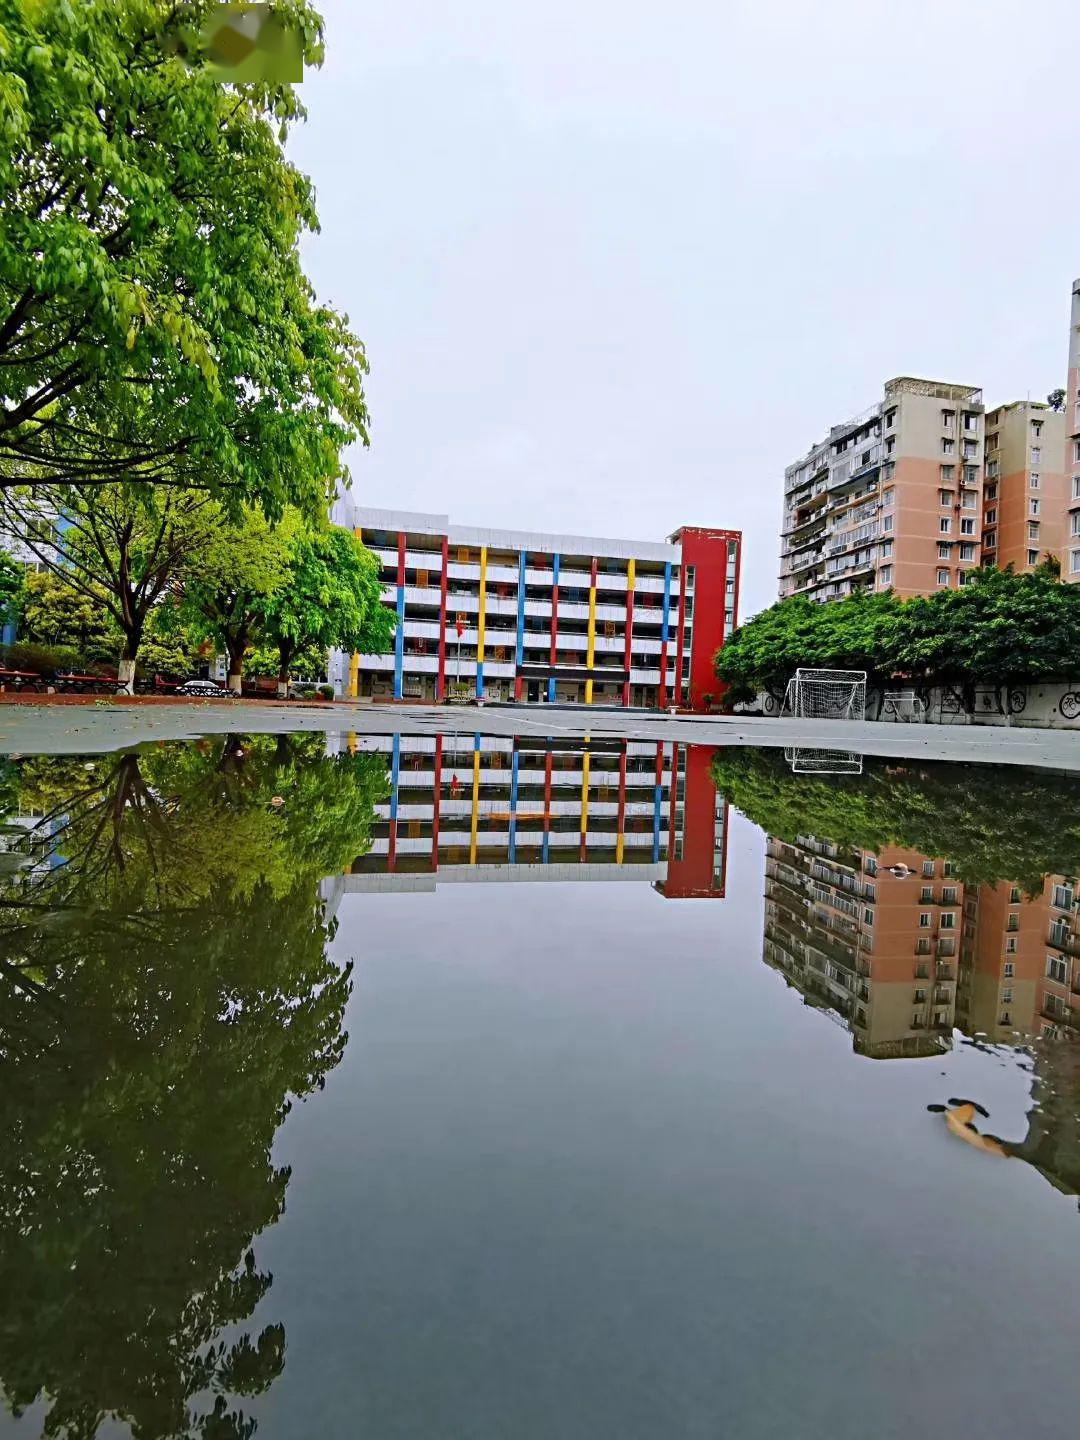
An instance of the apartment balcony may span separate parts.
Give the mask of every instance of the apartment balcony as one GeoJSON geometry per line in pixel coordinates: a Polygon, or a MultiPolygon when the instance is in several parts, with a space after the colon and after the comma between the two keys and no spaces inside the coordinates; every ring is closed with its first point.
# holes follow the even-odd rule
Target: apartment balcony
{"type": "Polygon", "coordinates": [[[1059,923],[1050,925],[1047,939],[1049,945],[1071,956],[1080,956],[1080,935],[1074,934],[1070,927],[1059,923]]]}

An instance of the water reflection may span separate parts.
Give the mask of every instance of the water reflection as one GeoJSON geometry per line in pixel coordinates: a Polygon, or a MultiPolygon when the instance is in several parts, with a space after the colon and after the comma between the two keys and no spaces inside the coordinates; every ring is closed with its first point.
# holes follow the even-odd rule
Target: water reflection
{"type": "MultiPolygon", "coordinates": [[[[861,775],[814,780],[792,773],[784,757],[768,751],[730,750],[715,755],[712,772],[722,792],[766,832],[764,958],[813,1006],[850,1031],[855,1052],[878,1059],[939,1055],[953,1046],[956,1031],[976,1044],[1031,1048],[1035,1086],[1027,1139],[996,1150],[1030,1159],[1058,1186],[1074,1194],[1080,1187],[1080,1140],[1076,1115],[1080,1094],[1080,1049],[1075,1042],[1080,989],[1080,888],[1080,782],[1075,777],[955,765],[870,761],[861,775]]],[[[986,1141],[965,1100],[942,1107],[954,1133],[971,1142],[986,1141]]]]}
{"type": "Polygon", "coordinates": [[[45,1396],[44,1435],[94,1436],[107,1416],[120,1417],[140,1436],[247,1437],[255,1430],[237,1399],[264,1390],[282,1370],[286,1337],[279,1323],[249,1334],[242,1326],[272,1284],[250,1246],[282,1214],[289,1172],[271,1162],[271,1145],[292,1101],[320,1085],[342,1056],[349,972],[326,959],[328,929],[318,882],[368,845],[375,801],[385,792],[385,772],[376,757],[326,757],[322,739],[231,739],[84,761],[35,759],[4,771],[4,869],[0,885],[0,1276],[0,1388],[15,1415],[45,1396]]]}
{"type": "Polygon", "coordinates": [[[390,773],[390,794],[380,806],[372,844],[337,888],[338,895],[376,890],[434,890],[441,881],[648,881],[667,898],[723,898],[725,891],[728,809],[711,773],[711,748],[611,739],[447,735],[434,737],[354,736],[346,742],[354,749],[383,756],[390,773]]]}

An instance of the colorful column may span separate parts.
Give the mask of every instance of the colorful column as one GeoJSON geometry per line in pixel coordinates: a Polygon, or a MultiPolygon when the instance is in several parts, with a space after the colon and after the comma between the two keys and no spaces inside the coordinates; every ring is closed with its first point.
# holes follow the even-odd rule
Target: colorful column
{"type": "Polygon", "coordinates": [[[622,865],[624,857],[624,842],[627,775],[628,758],[627,753],[627,742],[624,741],[620,758],[617,830],[616,863],[622,865]]]}
{"type": "Polygon", "coordinates": [[[476,673],[476,699],[483,699],[484,693],[483,660],[484,662],[487,557],[487,546],[481,546],[477,650],[476,673]]]}
{"type": "Polygon", "coordinates": [[[663,761],[664,747],[662,742],[657,743],[654,789],[653,844],[652,860],[654,864],[659,862],[660,854],[660,846],[662,795],[663,761]]]}
{"type": "Polygon", "coordinates": [[[392,744],[392,762],[388,853],[388,871],[393,872],[396,867],[396,850],[400,761],[400,737],[395,733],[392,744]]]}
{"type": "Polygon", "coordinates": [[[525,551],[521,551],[519,559],[517,627],[515,676],[514,685],[514,700],[520,701],[522,694],[523,679],[520,671],[524,661],[524,634],[527,556],[525,551]]]}
{"type": "MultiPolygon", "coordinates": [[[[558,606],[558,587],[560,563],[560,554],[554,553],[552,559],[552,580],[550,644],[550,664],[554,667],[557,662],[557,628],[558,606]]],[[[553,675],[549,677],[547,696],[549,703],[554,703],[556,696],[556,683],[553,675]]]]}
{"type": "Polygon", "coordinates": [[[397,622],[395,640],[394,698],[400,700],[403,696],[404,621],[405,613],[405,552],[406,540],[405,533],[400,533],[398,541],[397,604],[397,622]]]}
{"type": "Polygon", "coordinates": [[[672,564],[666,561],[664,569],[664,587],[662,605],[660,671],[660,677],[658,697],[659,708],[665,708],[667,700],[667,674],[668,646],[670,635],[670,608],[672,573],[672,564]]]}
{"type": "MultiPolygon", "coordinates": [[[[360,657],[358,652],[353,652],[350,657],[348,679],[346,690],[347,698],[357,698],[359,694],[359,671],[360,657]]],[[[362,540],[362,531],[360,527],[354,527],[354,535],[357,540],[362,540]]]]}
{"type": "Polygon", "coordinates": [[[587,849],[587,839],[589,792],[590,768],[590,751],[586,749],[583,756],[582,767],[581,807],[580,820],[580,861],[585,862],[587,849]]]}
{"type": "Polygon", "coordinates": [[[512,759],[511,792],[510,799],[509,848],[508,854],[509,863],[514,864],[516,860],[516,837],[519,782],[519,753],[515,743],[512,759]]]}
{"type": "Polygon", "coordinates": [[[550,844],[550,812],[552,788],[553,754],[549,749],[546,756],[545,771],[543,830],[542,851],[542,862],[546,864],[549,860],[550,844]]]}
{"type": "Polygon", "coordinates": [[[443,738],[441,734],[435,737],[433,780],[432,840],[431,859],[431,867],[433,871],[438,871],[438,858],[441,802],[441,779],[443,738]]]}
{"type": "Polygon", "coordinates": [[[438,668],[436,684],[436,701],[441,702],[445,697],[446,647],[448,580],[448,537],[444,536],[442,540],[442,561],[438,668]]]}
{"type": "MultiPolygon", "coordinates": [[[[594,669],[597,589],[597,559],[594,555],[591,562],[588,616],[587,650],[587,668],[590,672],[594,669]]],[[[593,704],[593,680],[591,676],[586,680],[585,699],[585,704],[593,704]]]]}
{"type": "Polygon", "coordinates": [[[479,801],[480,783],[480,748],[481,740],[480,733],[475,733],[474,740],[472,794],[472,800],[470,830],[470,864],[475,865],[477,858],[479,801]]]}
{"type": "Polygon", "coordinates": [[[627,563],[627,591],[625,625],[624,667],[626,672],[623,688],[623,706],[630,707],[630,673],[632,661],[632,643],[634,588],[636,575],[636,561],[632,557],[627,563]]]}

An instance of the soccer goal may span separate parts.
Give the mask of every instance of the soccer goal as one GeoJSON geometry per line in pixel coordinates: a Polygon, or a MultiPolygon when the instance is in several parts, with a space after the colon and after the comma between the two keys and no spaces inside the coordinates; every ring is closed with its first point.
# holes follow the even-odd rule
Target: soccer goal
{"type": "Polygon", "coordinates": [[[820,748],[788,747],[785,751],[785,759],[795,774],[863,774],[863,756],[854,752],[820,748]]]}
{"type": "Polygon", "coordinates": [[[788,682],[782,715],[793,718],[813,719],[866,720],[866,672],[830,669],[800,668],[788,682]]]}
{"type": "Polygon", "coordinates": [[[883,716],[900,722],[921,723],[925,721],[927,710],[925,702],[913,691],[885,692],[883,699],[883,716]]]}

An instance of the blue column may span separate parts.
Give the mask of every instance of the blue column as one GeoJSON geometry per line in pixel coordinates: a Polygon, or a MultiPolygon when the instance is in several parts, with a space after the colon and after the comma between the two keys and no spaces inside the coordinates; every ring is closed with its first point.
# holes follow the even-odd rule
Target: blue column
{"type": "Polygon", "coordinates": [[[397,590],[397,621],[395,641],[394,699],[401,699],[403,694],[404,621],[405,613],[405,591],[404,584],[399,583],[397,590]]]}
{"type": "MultiPolygon", "coordinates": [[[[560,567],[560,557],[558,553],[553,554],[553,590],[558,586],[560,567]]],[[[547,697],[549,703],[554,703],[556,696],[556,683],[553,675],[548,682],[548,692],[547,697]]],[[[544,859],[547,860],[547,838],[545,835],[545,852],[544,859]]]]}
{"type": "Polygon", "coordinates": [[[516,655],[516,667],[514,691],[514,699],[519,698],[518,693],[520,682],[519,678],[524,658],[524,632],[525,610],[526,580],[526,552],[522,550],[519,556],[518,597],[516,655]]]}
{"type": "Polygon", "coordinates": [[[512,759],[512,766],[510,808],[509,849],[509,862],[512,864],[516,862],[516,830],[519,784],[519,752],[515,746],[512,759]]]}
{"type": "Polygon", "coordinates": [[[398,797],[400,766],[400,736],[396,733],[393,737],[392,750],[391,790],[390,801],[390,821],[396,821],[398,813],[398,797]]]}

